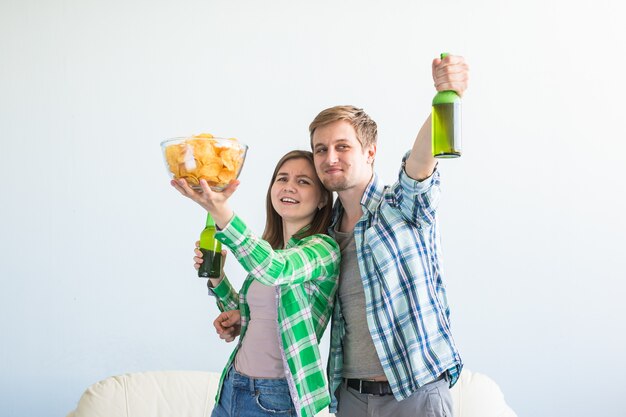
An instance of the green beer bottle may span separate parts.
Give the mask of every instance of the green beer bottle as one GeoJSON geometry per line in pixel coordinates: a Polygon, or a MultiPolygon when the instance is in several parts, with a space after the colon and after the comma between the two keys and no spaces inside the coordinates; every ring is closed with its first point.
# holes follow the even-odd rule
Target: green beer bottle
{"type": "Polygon", "coordinates": [[[219,242],[215,237],[216,229],[215,223],[209,212],[207,212],[206,225],[200,236],[200,250],[203,255],[203,261],[198,271],[198,277],[205,278],[219,278],[221,274],[223,260],[221,252],[222,249],[220,240],[219,242]]]}
{"type": "MultiPolygon", "coordinates": [[[[436,94],[432,102],[432,144],[433,156],[437,158],[455,158],[461,156],[461,99],[455,91],[450,90],[448,91],[441,91],[436,94]]],[[[448,54],[443,52],[440,59],[444,59],[448,54]]]]}

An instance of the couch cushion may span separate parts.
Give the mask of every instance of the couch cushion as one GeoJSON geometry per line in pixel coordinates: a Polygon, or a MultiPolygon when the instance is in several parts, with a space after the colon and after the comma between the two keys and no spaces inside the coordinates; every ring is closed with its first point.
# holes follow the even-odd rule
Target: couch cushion
{"type": "Polygon", "coordinates": [[[220,374],[196,371],[162,371],[136,373],[110,377],[91,386],[84,392],[75,411],[67,417],[173,417],[209,417],[213,408],[215,395],[219,381],[220,374]]]}
{"type": "Polygon", "coordinates": [[[503,394],[498,385],[490,378],[484,374],[472,372],[464,368],[459,379],[455,385],[451,390],[454,406],[454,417],[516,417],[516,413],[505,402],[503,394]]]}

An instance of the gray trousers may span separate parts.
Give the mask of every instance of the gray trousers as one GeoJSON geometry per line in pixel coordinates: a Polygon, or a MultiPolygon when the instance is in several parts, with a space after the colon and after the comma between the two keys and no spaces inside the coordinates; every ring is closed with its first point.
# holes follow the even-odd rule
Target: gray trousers
{"type": "Polygon", "coordinates": [[[337,389],[338,399],[338,408],[337,417],[439,417],[452,417],[452,411],[453,403],[449,388],[449,382],[444,378],[422,386],[409,397],[399,402],[391,395],[380,396],[360,393],[352,388],[347,387],[345,382],[337,389]]]}

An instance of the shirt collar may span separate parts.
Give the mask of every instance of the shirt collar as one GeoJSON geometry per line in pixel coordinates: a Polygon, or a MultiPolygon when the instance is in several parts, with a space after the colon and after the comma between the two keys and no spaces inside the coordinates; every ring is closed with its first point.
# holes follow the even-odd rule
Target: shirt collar
{"type": "MultiPolygon", "coordinates": [[[[371,180],[366,187],[362,197],[360,203],[364,210],[364,212],[374,213],[378,204],[384,193],[384,186],[376,173],[374,173],[371,180]]],[[[337,198],[333,211],[332,222],[329,228],[332,233],[335,229],[336,224],[339,221],[344,210],[340,199],[337,198]]]]}
{"type": "Polygon", "coordinates": [[[378,204],[382,197],[383,197],[384,187],[376,173],[374,173],[370,182],[367,186],[365,190],[360,203],[362,207],[363,207],[371,213],[375,211],[378,204]]]}
{"type": "Polygon", "coordinates": [[[297,237],[311,228],[311,224],[307,224],[309,225],[306,225],[300,229],[293,235],[291,237],[285,246],[285,248],[290,248],[297,245],[297,244],[301,239],[297,237]]]}

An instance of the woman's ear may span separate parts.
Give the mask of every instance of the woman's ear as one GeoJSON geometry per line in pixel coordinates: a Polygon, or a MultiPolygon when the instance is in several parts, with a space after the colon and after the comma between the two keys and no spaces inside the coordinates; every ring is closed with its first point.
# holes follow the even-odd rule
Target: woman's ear
{"type": "Polygon", "coordinates": [[[325,207],[328,203],[328,197],[326,193],[323,193],[323,194],[317,207],[318,209],[319,210],[320,210],[325,207]]]}

